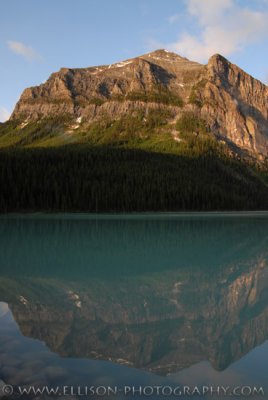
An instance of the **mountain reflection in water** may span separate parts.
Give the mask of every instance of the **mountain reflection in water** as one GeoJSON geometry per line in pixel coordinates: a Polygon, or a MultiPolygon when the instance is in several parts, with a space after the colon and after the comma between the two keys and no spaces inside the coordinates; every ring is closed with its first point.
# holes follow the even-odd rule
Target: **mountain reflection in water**
{"type": "Polygon", "coordinates": [[[266,342],[268,335],[268,214],[240,215],[219,214],[172,215],[105,216],[71,215],[1,217],[0,222],[0,302],[0,379],[16,384],[44,381],[72,383],[75,375],[78,383],[89,377],[92,384],[105,381],[126,384],[130,382],[186,382],[192,385],[211,382],[251,382],[265,385],[264,370],[268,371],[268,361],[264,365],[263,356],[268,354],[266,342]],[[16,352],[17,361],[8,362],[16,352]],[[262,351],[255,347],[261,345],[262,351]]]}

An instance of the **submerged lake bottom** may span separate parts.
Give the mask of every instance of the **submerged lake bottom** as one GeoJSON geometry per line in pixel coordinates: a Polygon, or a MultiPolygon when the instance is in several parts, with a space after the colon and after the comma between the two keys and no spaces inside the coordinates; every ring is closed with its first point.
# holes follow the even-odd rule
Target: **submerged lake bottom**
{"type": "Polygon", "coordinates": [[[0,398],[21,399],[51,398],[86,399],[167,399],[225,399],[242,398],[259,399],[268,397],[268,212],[252,213],[172,213],[117,215],[69,214],[52,214],[7,215],[0,218],[0,398]]]}

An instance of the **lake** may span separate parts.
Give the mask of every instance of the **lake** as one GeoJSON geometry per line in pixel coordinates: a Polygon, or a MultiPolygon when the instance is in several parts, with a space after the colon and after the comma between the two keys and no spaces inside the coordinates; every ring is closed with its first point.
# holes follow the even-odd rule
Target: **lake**
{"type": "Polygon", "coordinates": [[[154,214],[111,215],[63,214],[6,215],[0,218],[0,397],[29,399],[38,397],[33,390],[44,388],[42,398],[110,398],[123,399],[210,398],[266,398],[268,391],[268,213],[194,213],[184,214],[160,213],[154,214]]]}

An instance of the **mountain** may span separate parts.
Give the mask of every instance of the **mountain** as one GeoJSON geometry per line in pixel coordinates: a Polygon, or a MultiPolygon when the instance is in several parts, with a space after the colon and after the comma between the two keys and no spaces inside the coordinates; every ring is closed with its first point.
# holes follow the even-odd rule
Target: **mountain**
{"type": "Polygon", "coordinates": [[[58,72],[52,74],[47,81],[39,86],[25,89],[8,122],[0,125],[0,211],[44,210],[87,211],[209,210],[238,209],[268,209],[267,169],[268,135],[268,88],[220,55],[212,56],[207,65],[202,65],[165,50],[158,50],[138,57],[110,65],[77,69],[63,68],[58,72]]]}
{"type": "Polygon", "coordinates": [[[87,123],[102,120],[104,115],[109,118],[114,119],[130,114],[137,110],[141,110],[147,113],[151,110],[168,109],[170,113],[170,119],[174,123],[186,112],[192,113],[197,117],[205,120],[210,131],[223,141],[240,149],[249,152],[261,160],[268,154],[268,87],[219,55],[213,55],[206,66],[188,60],[165,50],[158,50],[148,54],[111,65],[78,69],[62,68],[58,73],[53,73],[47,81],[39,86],[26,89],[23,93],[12,115],[10,120],[23,120],[21,127],[32,121],[47,117],[68,115],[77,121],[69,129],[75,131],[82,122],[87,123]]]}

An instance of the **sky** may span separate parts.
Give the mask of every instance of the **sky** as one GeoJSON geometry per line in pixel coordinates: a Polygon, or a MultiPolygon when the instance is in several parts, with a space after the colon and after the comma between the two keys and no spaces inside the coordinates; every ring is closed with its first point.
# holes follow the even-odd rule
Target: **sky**
{"type": "Polygon", "coordinates": [[[220,53],[262,82],[268,83],[268,0],[115,0],[0,0],[0,122],[8,119],[23,90],[27,87],[40,84],[48,79],[49,75],[63,67],[86,67],[95,65],[108,64],[143,54],[163,47],[195,61],[206,63],[213,54],[220,53]]]}

